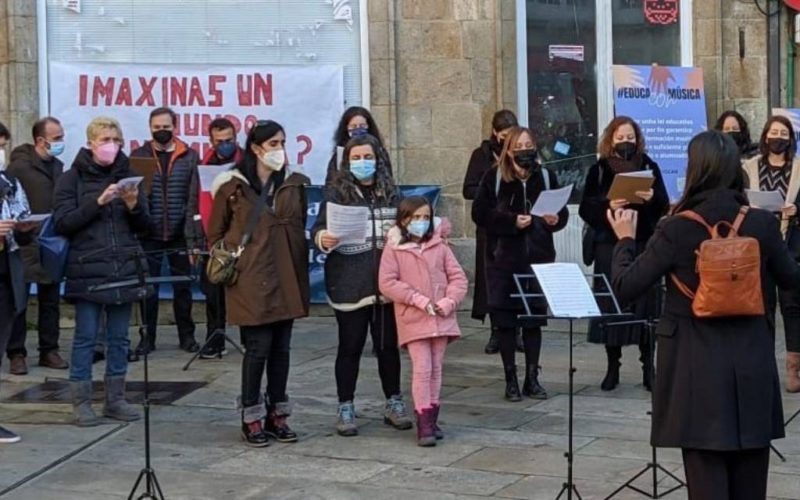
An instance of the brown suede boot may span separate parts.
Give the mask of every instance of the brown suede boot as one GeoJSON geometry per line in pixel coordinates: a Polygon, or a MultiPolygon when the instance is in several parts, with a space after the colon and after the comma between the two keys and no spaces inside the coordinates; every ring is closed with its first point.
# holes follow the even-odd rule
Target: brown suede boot
{"type": "Polygon", "coordinates": [[[786,375],[785,388],[788,393],[800,393],[800,353],[787,352],[786,357],[786,375]]]}

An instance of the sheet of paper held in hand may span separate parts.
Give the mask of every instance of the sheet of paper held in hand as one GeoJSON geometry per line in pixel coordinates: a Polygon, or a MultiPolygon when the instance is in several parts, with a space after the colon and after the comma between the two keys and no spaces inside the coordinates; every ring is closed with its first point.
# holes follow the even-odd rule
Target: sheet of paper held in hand
{"type": "Polygon", "coordinates": [[[643,199],[636,195],[636,192],[649,190],[653,185],[655,180],[651,171],[646,170],[636,172],[617,174],[614,179],[607,195],[607,199],[611,200],[624,199],[633,204],[640,204],[645,203],[643,199]]]}
{"type": "Polygon", "coordinates": [[[596,317],[600,317],[601,313],[599,307],[585,276],[579,266],[573,263],[552,263],[554,264],[532,265],[532,269],[536,276],[553,316],[559,318],[572,318],[576,319],[596,317]]]}
{"type": "Polygon", "coordinates": [[[369,219],[369,211],[368,207],[358,206],[345,206],[332,203],[326,203],[327,232],[339,239],[339,245],[348,244],[364,244],[367,240],[368,234],[366,221],[369,219]]]}
{"type": "Polygon", "coordinates": [[[120,180],[116,183],[118,190],[122,191],[135,188],[145,179],[141,176],[137,176],[135,177],[130,177],[124,178],[120,180]]]}
{"type": "Polygon", "coordinates": [[[49,213],[45,213],[43,214],[29,214],[19,219],[18,222],[25,223],[35,223],[42,222],[52,215],[49,213]]]}
{"type": "Polygon", "coordinates": [[[198,165],[198,174],[200,185],[200,190],[204,192],[210,192],[212,189],[213,182],[216,177],[234,166],[234,162],[222,165],[198,165]]]}
{"type": "Polygon", "coordinates": [[[530,213],[534,216],[542,217],[546,215],[556,215],[567,205],[574,185],[571,185],[558,189],[542,191],[536,201],[530,213]]]}
{"type": "Polygon", "coordinates": [[[780,212],[785,204],[785,200],[778,191],[764,191],[752,190],[746,189],[746,195],[750,203],[753,207],[773,212],[780,212]]]}

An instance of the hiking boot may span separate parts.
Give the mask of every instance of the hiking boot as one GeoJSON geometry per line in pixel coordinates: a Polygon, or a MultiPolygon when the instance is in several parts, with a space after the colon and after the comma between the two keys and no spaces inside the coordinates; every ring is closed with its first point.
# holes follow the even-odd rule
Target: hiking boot
{"type": "Polygon", "coordinates": [[[100,422],[93,410],[91,405],[92,399],[92,380],[86,381],[71,381],[70,386],[72,397],[73,412],[75,424],[80,427],[89,427],[98,425],[100,422]]]}
{"type": "Polygon", "coordinates": [[[355,409],[352,401],[347,401],[349,402],[340,403],[338,409],[338,417],[336,426],[338,435],[348,437],[358,435],[358,429],[355,422],[355,409]]]}
{"type": "Polygon", "coordinates": [[[434,414],[432,408],[427,408],[420,411],[415,411],[417,427],[417,445],[423,447],[430,447],[436,445],[436,438],[433,425],[433,418],[434,414]]]}
{"type": "Polygon", "coordinates": [[[522,394],[532,399],[545,400],[548,398],[546,391],[540,384],[538,380],[538,373],[541,367],[530,365],[532,366],[526,366],[526,375],[523,386],[522,394]]]}
{"type": "Polygon", "coordinates": [[[497,334],[496,329],[492,328],[491,331],[490,337],[484,349],[484,352],[490,355],[499,353],[499,338],[497,334]]]}
{"type": "Polygon", "coordinates": [[[441,428],[439,427],[438,422],[440,407],[439,403],[432,406],[433,414],[433,426],[435,438],[438,440],[442,440],[444,438],[444,434],[441,428]]]}
{"type": "Polygon", "coordinates": [[[18,354],[11,357],[10,362],[9,373],[13,375],[28,375],[28,369],[25,355],[18,354]]]}
{"type": "Polygon", "coordinates": [[[518,402],[522,400],[519,387],[516,369],[516,365],[505,367],[505,378],[506,384],[505,395],[505,399],[511,402],[518,402]]]}
{"type": "Polygon", "coordinates": [[[67,369],[69,365],[61,356],[57,351],[51,351],[44,354],[40,355],[39,362],[39,366],[54,369],[62,370],[67,369]]]}
{"type": "Polygon", "coordinates": [[[20,436],[6,428],[0,425],[0,444],[10,444],[18,442],[21,440],[20,436]]]}
{"type": "Polygon", "coordinates": [[[401,395],[398,394],[390,397],[386,402],[384,409],[384,423],[393,427],[399,430],[407,430],[412,428],[412,422],[407,413],[406,406],[401,395]]]}
{"type": "Polygon", "coordinates": [[[265,424],[265,432],[279,442],[287,443],[290,442],[296,442],[298,438],[297,434],[289,427],[286,421],[291,414],[291,408],[288,402],[283,402],[275,404],[274,408],[269,409],[265,424]]]}
{"type": "Polygon", "coordinates": [[[269,436],[264,431],[262,419],[249,423],[242,423],[241,436],[246,445],[253,447],[265,447],[269,446],[269,436]]]}
{"type": "Polygon", "coordinates": [[[141,416],[140,412],[126,401],[125,396],[125,376],[105,376],[105,404],[103,410],[103,416],[113,419],[128,422],[139,420],[141,416]]]}

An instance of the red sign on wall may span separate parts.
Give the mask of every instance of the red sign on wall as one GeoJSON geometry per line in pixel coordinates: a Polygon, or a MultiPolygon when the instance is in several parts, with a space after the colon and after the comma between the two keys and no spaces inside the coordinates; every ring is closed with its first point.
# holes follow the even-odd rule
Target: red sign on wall
{"type": "Polygon", "coordinates": [[[666,25],[678,22],[679,18],[679,0],[644,0],[644,16],[649,24],[666,25]]]}
{"type": "Polygon", "coordinates": [[[800,0],[784,0],[787,6],[797,11],[800,11],[800,0]]]}

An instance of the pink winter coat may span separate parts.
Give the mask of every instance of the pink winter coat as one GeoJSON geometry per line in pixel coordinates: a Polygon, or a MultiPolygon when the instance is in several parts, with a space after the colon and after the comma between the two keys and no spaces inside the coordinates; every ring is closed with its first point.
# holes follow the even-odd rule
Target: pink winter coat
{"type": "Polygon", "coordinates": [[[456,308],[466,295],[468,287],[467,277],[446,242],[442,239],[441,228],[447,227],[448,223],[439,224],[431,240],[421,245],[413,242],[401,243],[401,232],[396,226],[387,234],[387,243],[382,256],[379,275],[379,285],[381,293],[393,301],[398,333],[398,343],[401,348],[412,341],[441,336],[449,337],[453,340],[461,335],[456,316],[456,308]],[[444,310],[444,316],[430,316],[425,309],[431,302],[444,310]]]}

